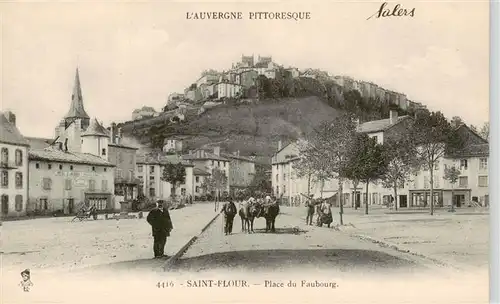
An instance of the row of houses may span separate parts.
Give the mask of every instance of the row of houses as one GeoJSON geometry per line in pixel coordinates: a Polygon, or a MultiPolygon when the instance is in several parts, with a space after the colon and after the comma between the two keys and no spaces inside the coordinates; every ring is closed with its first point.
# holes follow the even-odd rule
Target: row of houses
{"type": "Polygon", "coordinates": [[[96,119],[91,119],[84,109],[79,74],[77,69],[70,109],[56,127],[54,136],[49,138],[26,137],[22,135],[16,126],[16,116],[10,112],[0,113],[0,146],[1,154],[0,165],[1,213],[3,217],[22,216],[28,213],[41,214],[56,212],[67,214],[72,214],[78,211],[82,204],[95,205],[99,211],[121,210],[121,203],[135,199],[141,194],[153,200],[169,198],[174,194],[186,197],[196,198],[207,194],[207,190],[203,186],[205,179],[210,178],[214,169],[222,170],[228,179],[225,191],[230,192],[235,189],[248,186],[252,180],[259,162],[249,157],[240,156],[238,152],[232,153],[223,153],[217,145],[209,151],[202,149],[183,153],[182,138],[171,138],[166,140],[162,151],[148,151],[136,146],[128,144],[120,129],[113,122],[108,129],[96,119]],[[185,182],[176,188],[162,179],[164,166],[181,163],[185,170],[185,182]]]}
{"type": "MultiPolygon", "coordinates": [[[[488,170],[489,148],[488,142],[463,123],[458,130],[460,135],[464,140],[464,149],[452,155],[445,155],[434,169],[434,184],[433,199],[436,206],[450,206],[453,201],[456,207],[475,205],[489,206],[488,185],[488,170]],[[454,166],[461,171],[457,185],[453,185],[444,178],[446,167],[454,166]]],[[[282,196],[286,199],[292,201],[297,200],[302,202],[304,198],[303,194],[308,194],[308,178],[297,178],[295,166],[300,157],[299,142],[292,142],[279,148],[272,158],[272,186],[276,196],[282,196]]],[[[399,186],[398,191],[398,197],[394,200],[399,208],[426,207],[430,202],[430,172],[426,170],[420,170],[406,183],[399,186]]],[[[393,200],[393,188],[384,188],[380,182],[373,182],[369,185],[367,197],[365,187],[361,182],[355,188],[351,181],[346,181],[343,186],[342,196],[345,206],[353,206],[355,201],[371,204],[387,204],[393,200]]],[[[358,125],[358,132],[366,133],[369,137],[376,138],[377,142],[382,144],[389,139],[395,138],[408,129],[408,124],[413,117],[407,116],[398,116],[396,111],[391,111],[389,118],[380,120],[366,122],[358,125]]],[[[338,193],[338,180],[329,180],[325,184],[322,192],[320,183],[313,183],[309,191],[316,197],[331,197],[338,193]]]]}

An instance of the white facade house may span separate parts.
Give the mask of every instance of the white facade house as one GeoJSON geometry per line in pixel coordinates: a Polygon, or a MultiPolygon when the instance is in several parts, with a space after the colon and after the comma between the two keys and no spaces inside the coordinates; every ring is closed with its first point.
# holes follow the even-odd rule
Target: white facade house
{"type": "MultiPolygon", "coordinates": [[[[220,147],[214,147],[212,153],[202,150],[190,151],[190,153],[182,156],[182,159],[190,162],[197,168],[209,173],[212,174],[214,169],[217,169],[224,172],[229,181],[230,171],[230,160],[226,158],[221,156],[220,151],[220,147]]],[[[227,184],[226,190],[229,194],[229,182],[227,184]]]]}
{"type": "Polygon", "coordinates": [[[242,93],[242,86],[238,84],[234,83],[226,82],[221,82],[216,85],[217,86],[218,98],[234,98],[241,95],[242,93]]]}
{"type": "Polygon", "coordinates": [[[286,200],[298,202],[304,202],[304,195],[311,194],[316,198],[324,197],[325,198],[333,196],[338,190],[338,186],[337,181],[333,179],[326,181],[323,186],[323,191],[320,182],[315,181],[313,177],[309,180],[308,176],[298,177],[295,165],[300,159],[300,142],[294,142],[282,147],[280,142],[278,150],[273,156],[271,164],[272,168],[271,173],[273,192],[276,197],[282,197],[286,200]]]}
{"type": "Polygon", "coordinates": [[[45,214],[53,212],[60,212],[64,214],[71,214],[76,213],[82,204],[95,205],[97,210],[108,211],[117,209],[114,200],[114,166],[106,160],[98,156],[86,153],[72,152],[67,151],[62,147],[52,147],[41,150],[29,150],[29,212],[45,214]]]}
{"type": "Polygon", "coordinates": [[[0,167],[1,217],[11,217],[22,216],[26,214],[26,208],[28,197],[28,142],[20,133],[15,124],[15,116],[12,112],[4,113],[0,112],[0,167]]]}
{"type": "Polygon", "coordinates": [[[174,194],[177,196],[186,197],[190,195],[194,196],[194,177],[193,172],[194,166],[187,162],[183,161],[176,155],[167,155],[160,153],[158,154],[151,154],[139,155],[137,158],[136,176],[140,181],[139,192],[144,194],[146,197],[157,200],[170,198],[174,194]],[[185,182],[174,188],[171,183],[162,180],[164,165],[171,163],[175,164],[181,162],[185,169],[185,182]]]}

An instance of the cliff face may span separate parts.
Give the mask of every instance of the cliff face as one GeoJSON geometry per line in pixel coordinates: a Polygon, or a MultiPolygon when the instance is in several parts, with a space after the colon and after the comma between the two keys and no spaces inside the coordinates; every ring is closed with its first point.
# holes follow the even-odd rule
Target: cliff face
{"type": "Polygon", "coordinates": [[[259,104],[230,106],[226,105],[208,110],[201,115],[184,123],[172,125],[158,119],[140,126],[124,125],[123,130],[124,134],[135,137],[145,144],[161,145],[163,139],[178,135],[186,135],[183,144],[185,150],[194,149],[209,145],[219,145],[228,151],[235,151],[239,150],[242,155],[256,155],[271,156],[277,148],[278,140],[287,141],[294,140],[312,131],[314,127],[326,120],[331,120],[341,113],[339,109],[334,109],[316,97],[305,97],[303,98],[291,98],[272,101],[264,101],[259,104]]]}

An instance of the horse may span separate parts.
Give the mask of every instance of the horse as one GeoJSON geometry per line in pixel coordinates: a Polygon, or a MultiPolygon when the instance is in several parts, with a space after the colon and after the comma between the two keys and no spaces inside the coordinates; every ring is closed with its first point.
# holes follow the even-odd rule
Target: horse
{"type": "Polygon", "coordinates": [[[280,212],[280,210],[278,202],[277,201],[270,204],[263,205],[260,209],[257,217],[264,217],[266,221],[266,228],[265,232],[271,231],[271,232],[275,233],[275,222],[276,218],[280,212]]]}
{"type": "Polygon", "coordinates": [[[242,231],[245,231],[249,233],[254,232],[253,227],[254,220],[258,213],[259,213],[258,206],[257,204],[249,202],[246,202],[239,210],[239,214],[241,221],[242,227],[242,231]]]}

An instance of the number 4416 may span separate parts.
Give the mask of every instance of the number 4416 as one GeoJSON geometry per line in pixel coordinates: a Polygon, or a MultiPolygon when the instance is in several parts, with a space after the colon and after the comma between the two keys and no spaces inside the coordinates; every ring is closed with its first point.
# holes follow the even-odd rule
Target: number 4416
{"type": "Polygon", "coordinates": [[[171,281],[166,281],[168,282],[163,281],[161,282],[159,282],[156,284],[157,288],[163,288],[174,287],[174,283],[171,281]]]}

